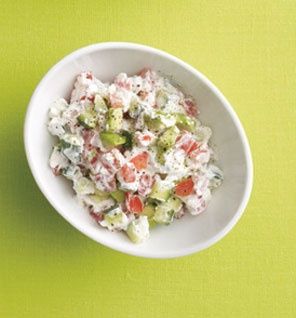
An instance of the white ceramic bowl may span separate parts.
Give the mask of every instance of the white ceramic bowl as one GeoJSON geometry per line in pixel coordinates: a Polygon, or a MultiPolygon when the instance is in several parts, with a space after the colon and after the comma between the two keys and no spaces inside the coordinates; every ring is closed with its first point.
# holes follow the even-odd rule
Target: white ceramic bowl
{"type": "Polygon", "coordinates": [[[25,119],[24,138],[26,153],[30,168],[39,187],[52,206],[72,225],[87,236],[100,243],[119,251],[137,256],[157,258],[166,258],[182,256],[202,250],[212,245],[226,235],[234,226],[244,211],[249,198],[252,186],[253,167],[249,145],[243,128],[236,114],[224,96],[207,78],[194,68],[177,58],[162,51],[146,46],[129,43],[100,43],[77,50],[64,58],[49,70],[37,87],[30,101],[25,119]],[[169,226],[160,226],[152,230],[150,239],[142,245],[136,245],[130,242],[123,233],[112,233],[98,226],[84,209],[79,206],[74,196],[70,183],[63,178],[54,176],[48,165],[48,160],[54,140],[47,131],[48,111],[49,104],[59,97],[69,97],[75,78],[81,71],[90,70],[102,81],[109,81],[120,72],[134,74],[144,67],[149,67],[173,78],[183,89],[197,100],[201,113],[200,117],[202,122],[210,126],[213,131],[212,141],[215,145],[219,158],[219,166],[223,169],[225,176],[224,183],[215,193],[206,212],[196,217],[188,215],[169,226]]]}

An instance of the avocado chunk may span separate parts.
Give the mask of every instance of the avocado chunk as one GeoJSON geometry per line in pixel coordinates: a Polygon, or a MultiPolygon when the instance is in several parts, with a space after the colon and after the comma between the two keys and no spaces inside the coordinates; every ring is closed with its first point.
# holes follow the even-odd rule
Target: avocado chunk
{"type": "Polygon", "coordinates": [[[110,132],[101,132],[100,135],[101,140],[104,146],[116,146],[121,145],[125,143],[126,143],[126,137],[116,133],[110,132]]]}
{"type": "Polygon", "coordinates": [[[196,127],[196,123],[194,119],[181,113],[177,113],[179,114],[176,114],[176,123],[178,128],[187,130],[191,132],[194,131],[195,127],[196,127]]]}
{"type": "Polygon", "coordinates": [[[146,115],[144,118],[145,123],[148,128],[149,129],[153,131],[162,131],[166,128],[164,124],[161,120],[161,118],[157,117],[156,118],[152,118],[146,115]]]}
{"type": "Polygon", "coordinates": [[[165,152],[166,151],[174,145],[177,137],[180,131],[179,130],[176,126],[174,126],[169,128],[159,137],[157,144],[157,146],[165,152]]]}
{"type": "Polygon", "coordinates": [[[122,128],[123,118],[123,112],[122,108],[111,108],[108,110],[108,114],[107,125],[109,131],[118,131],[122,128]]]}
{"type": "Polygon", "coordinates": [[[95,128],[97,121],[96,114],[94,111],[88,110],[83,113],[79,115],[78,120],[79,123],[84,127],[88,129],[90,129],[95,128]]]}
{"type": "Polygon", "coordinates": [[[119,203],[123,202],[125,198],[125,192],[121,190],[116,190],[110,193],[111,197],[117,201],[119,203]]]}

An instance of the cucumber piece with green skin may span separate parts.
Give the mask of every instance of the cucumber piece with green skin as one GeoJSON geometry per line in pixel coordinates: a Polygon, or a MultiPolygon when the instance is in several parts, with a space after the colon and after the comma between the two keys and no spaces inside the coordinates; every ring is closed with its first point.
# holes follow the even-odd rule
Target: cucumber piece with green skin
{"type": "Polygon", "coordinates": [[[169,128],[159,137],[157,144],[158,147],[164,151],[164,152],[170,148],[175,144],[176,140],[177,137],[180,131],[179,130],[177,127],[174,126],[169,128]]]}
{"type": "Polygon", "coordinates": [[[122,128],[123,118],[123,110],[120,108],[110,108],[108,112],[107,127],[109,131],[114,131],[112,132],[118,131],[122,128]]]}
{"type": "Polygon", "coordinates": [[[79,194],[83,195],[90,194],[94,194],[95,192],[95,186],[93,182],[87,178],[86,177],[82,177],[75,181],[73,187],[76,193],[79,194]]]}
{"type": "Polygon", "coordinates": [[[115,146],[122,145],[126,143],[127,139],[126,137],[116,133],[110,132],[101,132],[100,135],[101,140],[104,146],[115,146]]]}
{"type": "Polygon", "coordinates": [[[153,218],[155,213],[155,205],[151,204],[148,203],[144,208],[142,212],[141,211],[141,215],[143,215],[147,216],[149,224],[150,227],[154,227],[156,224],[156,223],[153,218]]]}
{"type": "Polygon", "coordinates": [[[147,216],[140,216],[139,218],[132,221],[129,224],[126,232],[128,236],[132,242],[137,244],[143,242],[149,238],[149,224],[147,216]]]}
{"type": "Polygon", "coordinates": [[[178,127],[178,128],[187,130],[191,132],[196,128],[196,124],[195,120],[190,117],[185,115],[186,114],[179,113],[177,114],[176,115],[176,123],[178,127]]]}
{"type": "Polygon", "coordinates": [[[120,207],[114,207],[111,209],[106,213],[104,213],[104,219],[100,223],[103,227],[107,227],[110,230],[115,230],[113,229],[120,230],[125,230],[127,229],[129,220],[125,213],[123,213],[120,207]]]}
{"type": "Polygon", "coordinates": [[[88,129],[90,129],[95,128],[97,121],[96,114],[94,111],[88,110],[78,116],[78,122],[84,127],[88,129]]]}
{"type": "Polygon", "coordinates": [[[118,190],[114,191],[110,193],[111,197],[117,201],[119,203],[123,202],[125,198],[125,192],[121,190],[118,190]]]}
{"type": "Polygon", "coordinates": [[[105,114],[108,110],[108,108],[104,100],[101,96],[97,94],[95,97],[94,104],[95,111],[99,113],[105,114]]]}
{"type": "Polygon", "coordinates": [[[83,138],[78,135],[72,134],[66,133],[68,134],[64,134],[61,139],[61,147],[64,148],[68,148],[72,146],[78,147],[82,148],[84,142],[83,138]]]}
{"type": "Polygon", "coordinates": [[[151,192],[149,196],[149,198],[158,200],[159,201],[164,202],[170,197],[171,193],[171,189],[166,187],[160,182],[156,182],[153,186],[151,192]]]}
{"type": "Polygon", "coordinates": [[[95,189],[95,193],[93,195],[89,195],[89,196],[94,202],[98,203],[102,201],[106,200],[110,198],[110,194],[106,192],[101,191],[97,189],[95,189]]]}
{"type": "Polygon", "coordinates": [[[167,225],[173,222],[174,216],[181,208],[182,204],[181,200],[175,197],[171,197],[165,202],[159,205],[155,208],[155,213],[153,217],[154,221],[159,224],[163,224],[167,225]]]}

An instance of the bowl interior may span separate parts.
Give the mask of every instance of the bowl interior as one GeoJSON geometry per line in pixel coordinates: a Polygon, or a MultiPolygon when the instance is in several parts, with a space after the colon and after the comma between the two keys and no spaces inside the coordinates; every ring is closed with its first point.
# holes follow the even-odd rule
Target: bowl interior
{"type": "Polygon", "coordinates": [[[164,53],[143,47],[128,45],[109,45],[103,46],[97,45],[78,51],[62,60],[44,78],[36,90],[31,100],[27,115],[25,129],[25,141],[28,160],[34,176],[42,191],[56,210],[74,226],[87,235],[99,242],[115,249],[136,255],[152,257],[169,257],[187,254],[204,248],[212,244],[225,234],[234,224],[242,212],[251,176],[248,148],[244,139],[244,134],[235,115],[224,98],[206,79],[191,68],[164,53]],[[206,212],[197,217],[187,216],[175,222],[170,226],[161,226],[152,230],[151,237],[149,241],[141,245],[133,245],[123,233],[111,233],[95,224],[89,215],[77,202],[74,196],[71,184],[62,177],[54,177],[48,165],[48,160],[54,140],[47,131],[48,111],[49,104],[59,97],[69,97],[75,78],[81,71],[92,70],[97,78],[103,81],[109,81],[120,72],[125,72],[131,75],[137,72],[144,67],[150,67],[170,77],[183,88],[184,92],[189,93],[197,100],[201,113],[201,120],[212,128],[213,132],[212,142],[219,158],[219,166],[223,169],[225,176],[224,184],[216,191],[206,212]]]}

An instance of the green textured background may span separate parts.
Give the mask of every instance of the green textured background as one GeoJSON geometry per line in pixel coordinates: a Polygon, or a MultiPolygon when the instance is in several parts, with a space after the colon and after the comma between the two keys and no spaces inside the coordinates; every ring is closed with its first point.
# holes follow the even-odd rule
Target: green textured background
{"type": "Polygon", "coordinates": [[[295,83],[296,5],[295,1],[122,1],[0,1],[0,90],[0,150],[0,213],[0,317],[227,317],[296,317],[296,189],[295,178],[296,128],[295,83]],[[150,45],[167,51],[183,59],[205,73],[227,96],[244,124],[252,149],[255,168],[255,178],[252,196],[245,214],[232,232],[214,247],[197,254],[179,259],[165,260],[142,259],[121,254],[93,242],[74,229],[56,213],[39,191],[28,169],[23,147],[23,123],[25,111],[33,90],[47,70],[63,56],[82,46],[100,41],[131,41],[150,45]]]}

